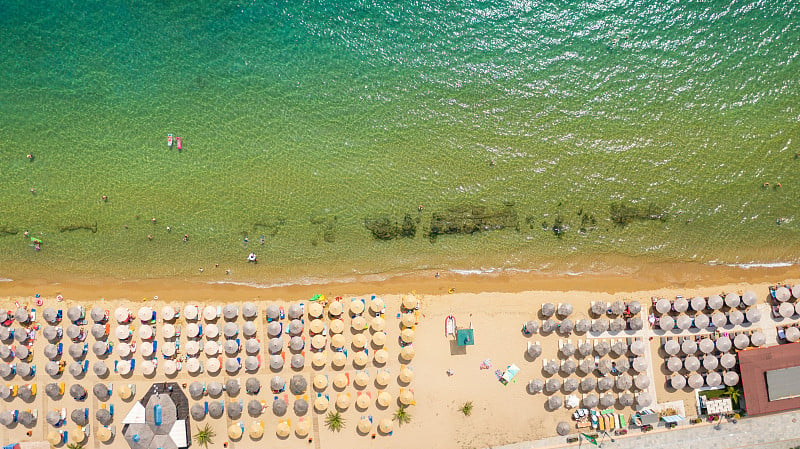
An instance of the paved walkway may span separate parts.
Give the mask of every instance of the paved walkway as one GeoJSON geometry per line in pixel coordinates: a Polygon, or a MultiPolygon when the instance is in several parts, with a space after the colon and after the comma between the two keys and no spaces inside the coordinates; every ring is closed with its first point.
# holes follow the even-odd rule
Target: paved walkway
{"type": "MultiPolygon", "coordinates": [[[[742,419],[735,424],[724,421],[718,429],[712,424],[683,425],[671,430],[655,430],[644,434],[635,429],[630,435],[622,437],[614,437],[614,443],[606,435],[598,439],[603,448],[612,449],[705,449],[709,448],[720,449],[742,449],[747,448],[770,449],[788,449],[800,444],[800,411],[742,419]]],[[[596,447],[582,439],[577,443],[565,445],[566,437],[554,437],[533,442],[525,442],[502,446],[496,446],[490,449],[572,448],[592,448],[596,447]]]]}

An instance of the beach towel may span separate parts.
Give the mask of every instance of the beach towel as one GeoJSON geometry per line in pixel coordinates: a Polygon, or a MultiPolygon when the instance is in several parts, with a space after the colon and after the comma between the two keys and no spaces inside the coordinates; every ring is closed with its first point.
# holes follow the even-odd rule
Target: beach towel
{"type": "Polygon", "coordinates": [[[492,367],[492,363],[490,359],[488,358],[481,363],[480,368],[481,370],[489,369],[492,367]]]}

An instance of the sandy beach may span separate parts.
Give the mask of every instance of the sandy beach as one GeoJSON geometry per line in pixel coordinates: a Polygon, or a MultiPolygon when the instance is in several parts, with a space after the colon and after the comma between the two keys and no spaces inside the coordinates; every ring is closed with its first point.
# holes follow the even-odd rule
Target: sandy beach
{"type": "MultiPolygon", "coordinates": [[[[542,359],[559,359],[558,348],[561,340],[605,339],[603,335],[576,334],[566,337],[554,333],[525,336],[519,329],[527,320],[543,318],[538,314],[544,302],[573,304],[572,320],[588,317],[592,301],[639,301],[643,307],[642,317],[646,319],[652,296],[670,298],[753,290],[764,303],[770,286],[777,280],[793,283],[788,269],[734,269],[730,267],[693,266],[682,273],[655,267],[644,268],[633,278],[598,275],[556,277],[497,275],[470,276],[448,273],[435,277],[403,278],[381,283],[364,282],[283,287],[267,289],[238,284],[210,284],[200,280],[147,280],[137,281],[72,279],[66,282],[53,278],[0,282],[3,303],[13,310],[15,301],[40,311],[49,306],[65,310],[77,304],[86,307],[87,330],[92,326],[87,312],[96,305],[112,313],[109,340],[116,344],[114,311],[123,306],[135,316],[139,307],[150,306],[159,314],[164,304],[183,311],[186,305],[235,304],[240,313],[235,322],[240,328],[244,322],[241,312],[244,302],[251,302],[259,309],[255,324],[263,364],[255,371],[188,374],[186,368],[169,377],[162,372],[163,359],[153,375],[145,378],[138,367],[147,359],[134,352],[137,368],[127,377],[113,371],[106,379],[98,379],[90,368],[85,377],[75,378],[66,372],[54,380],[43,371],[46,361],[42,350],[48,342],[40,335],[32,345],[34,363],[40,368],[33,380],[14,378],[8,384],[38,383],[39,393],[27,404],[15,397],[2,403],[4,409],[39,409],[39,419],[28,438],[25,427],[19,425],[1,434],[0,443],[21,440],[44,440],[52,429],[43,419],[48,410],[86,408],[93,414],[101,404],[90,390],[86,401],[76,401],[67,394],[55,401],[43,392],[49,382],[81,383],[90,388],[97,381],[113,383],[115,391],[108,403],[116,404],[114,421],[118,435],[109,445],[115,448],[128,447],[121,435],[121,422],[134,401],[121,401],[115,392],[124,385],[135,385],[138,398],[153,382],[174,381],[180,383],[259,379],[263,388],[258,395],[239,394],[235,397],[189,399],[189,405],[214,400],[232,401],[258,399],[268,405],[262,416],[256,419],[244,412],[241,419],[205,417],[199,424],[210,423],[218,433],[211,448],[244,446],[251,441],[247,431],[254,422],[263,421],[266,432],[259,440],[284,447],[407,447],[418,443],[424,434],[426,443],[436,447],[461,448],[484,447],[552,436],[559,421],[568,421],[572,411],[564,408],[550,411],[545,408],[546,394],[531,395],[525,387],[530,379],[542,378],[542,359]],[[270,304],[288,309],[292,303],[304,302],[306,327],[313,318],[307,315],[311,294],[324,292],[328,299],[342,296],[345,346],[351,349],[344,367],[333,366],[330,360],[336,353],[327,342],[327,363],[319,368],[306,361],[304,368],[272,370],[265,364],[268,358],[265,311],[270,304]],[[287,379],[299,373],[308,379],[310,403],[318,392],[309,387],[316,374],[325,374],[332,381],[338,373],[347,373],[351,380],[362,369],[373,378],[383,369],[392,374],[387,386],[370,385],[357,389],[352,382],[340,390],[331,385],[320,391],[334,401],[339,392],[350,393],[354,402],[359,394],[369,392],[372,402],[364,411],[352,405],[342,412],[347,426],[338,434],[324,428],[324,415],[312,409],[304,416],[292,416],[293,398],[289,398],[290,411],[283,417],[275,416],[268,407],[277,396],[269,392],[269,381],[276,373],[287,379]],[[363,333],[371,342],[375,329],[354,330],[346,308],[352,299],[365,299],[367,326],[374,317],[368,306],[374,293],[385,301],[386,363],[378,364],[371,360],[379,346],[371,346],[370,363],[360,368],[352,363],[358,348],[350,346],[356,334],[363,333]],[[401,302],[412,295],[420,300],[412,346],[416,352],[409,361],[400,356],[401,302]],[[413,390],[415,404],[408,408],[412,421],[400,427],[395,421],[393,434],[386,435],[374,430],[382,419],[391,419],[402,389],[413,390]],[[452,314],[460,327],[472,327],[475,334],[474,346],[459,347],[444,334],[444,319],[452,314]],[[293,434],[287,439],[277,439],[275,431],[281,420],[290,419],[294,430],[300,421],[314,421],[311,439],[293,434]],[[519,374],[507,386],[499,382],[494,372],[513,364],[520,368],[519,374]],[[239,441],[226,438],[229,425],[241,422],[246,431],[239,441]],[[361,417],[373,417],[374,428],[365,436],[355,432],[361,417]],[[542,344],[542,356],[532,359],[525,354],[528,342],[542,344]],[[384,390],[393,397],[390,407],[378,407],[374,399],[384,390]],[[413,382],[402,382],[397,378],[404,366],[413,370],[413,382]],[[473,416],[465,417],[457,409],[468,400],[474,404],[473,416]],[[481,363],[489,359],[492,368],[481,370],[481,363]],[[37,306],[34,292],[44,304],[37,306]],[[64,301],[56,301],[56,295],[63,295],[64,301]]],[[[650,341],[652,379],[657,402],[684,401],[688,416],[693,414],[694,393],[668,388],[657,337],[650,341]]],[[[99,424],[92,422],[88,443],[97,449],[107,445],[94,440],[99,424]]],[[[181,353],[190,339],[186,334],[187,320],[179,318],[185,333],[178,338],[181,353]]],[[[160,316],[154,325],[155,338],[163,349],[160,316]]],[[[63,361],[72,362],[65,348],[71,344],[65,334],[63,361]]],[[[635,409],[616,405],[618,412],[631,414],[635,409]]],[[[202,365],[211,357],[201,351],[198,358],[202,365]]],[[[224,324],[221,316],[204,324],[224,324]]],[[[335,318],[325,311],[326,327],[335,318]]],[[[90,350],[86,357],[92,364],[96,358],[90,350]]],[[[120,359],[115,351],[106,361],[120,359]]],[[[627,330],[616,337],[634,336],[627,330]]],[[[310,342],[308,328],[301,334],[310,342]]],[[[285,347],[286,361],[292,353],[285,347]]],[[[86,338],[91,348],[93,336],[86,338]]]]}

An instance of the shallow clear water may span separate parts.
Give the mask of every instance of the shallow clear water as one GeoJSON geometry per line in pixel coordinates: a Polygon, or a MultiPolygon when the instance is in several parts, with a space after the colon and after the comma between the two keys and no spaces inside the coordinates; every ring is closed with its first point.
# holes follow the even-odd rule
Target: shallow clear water
{"type": "Polygon", "coordinates": [[[591,264],[597,254],[728,263],[798,261],[798,128],[800,9],[794,1],[628,2],[410,2],[338,1],[141,3],[120,5],[110,2],[7,2],[0,6],[0,172],[1,269],[17,263],[69,271],[156,276],[187,273],[215,263],[244,270],[246,254],[255,249],[262,263],[251,275],[284,278],[394,272],[426,268],[543,268],[569,258],[591,264]],[[463,206],[513,211],[519,228],[427,238],[432,214],[463,206]],[[406,213],[418,222],[416,237],[377,242],[363,220],[385,216],[401,221],[406,213]],[[610,222],[610,207],[617,203],[662,212],[665,220],[636,220],[623,228],[610,222]],[[37,253],[22,235],[23,229],[44,240],[44,250],[37,253]],[[166,147],[167,132],[183,137],[182,152],[166,147]],[[560,239],[551,230],[557,215],[566,227],[560,239]],[[58,228],[97,224],[97,232],[58,228]]]}

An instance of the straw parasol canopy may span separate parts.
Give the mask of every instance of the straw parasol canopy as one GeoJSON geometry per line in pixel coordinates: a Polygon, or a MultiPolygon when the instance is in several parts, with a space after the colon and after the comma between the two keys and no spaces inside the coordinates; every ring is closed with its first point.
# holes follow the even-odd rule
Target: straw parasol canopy
{"type": "Polygon", "coordinates": [[[257,332],[257,328],[255,323],[252,321],[245,321],[243,325],[243,333],[246,338],[251,338],[255,336],[257,332]]]}
{"type": "Polygon", "coordinates": [[[211,373],[215,373],[219,371],[221,367],[221,362],[219,358],[211,358],[207,360],[206,359],[205,370],[211,373]]]}
{"type": "Polygon", "coordinates": [[[250,372],[258,370],[260,366],[260,362],[258,358],[254,356],[248,356],[245,358],[244,367],[245,365],[245,370],[250,372]]]}
{"type": "Polygon", "coordinates": [[[760,321],[761,317],[761,310],[755,307],[751,307],[753,308],[749,308],[746,312],[746,318],[748,322],[753,323],[760,321]]]}
{"type": "Polygon", "coordinates": [[[667,331],[671,330],[675,328],[675,321],[671,316],[667,315],[663,315],[662,317],[661,315],[659,322],[659,326],[661,330],[667,331]]]}
{"type": "Polygon", "coordinates": [[[527,389],[530,394],[534,394],[542,392],[544,387],[544,382],[540,379],[532,379],[528,384],[527,389]]]}
{"type": "Polygon", "coordinates": [[[193,420],[199,421],[205,418],[206,414],[204,406],[200,404],[193,404],[190,409],[190,414],[193,420]]]}
{"type": "Polygon", "coordinates": [[[265,313],[267,320],[271,322],[280,319],[280,309],[277,305],[273,304],[269,304],[266,309],[265,313]]]}
{"type": "Polygon", "coordinates": [[[32,427],[35,423],[37,419],[32,413],[26,410],[27,411],[21,411],[19,414],[18,422],[22,425],[26,427],[32,427]]]}
{"type": "Polygon", "coordinates": [[[795,308],[793,304],[784,302],[780,304],[779,309],[779,313],[782,317],[787,318],[791,318],[792,316],[795,312],[795,308]]]}
{"type": "Polygon", "coordinates": [[[298,319],[293,319],[295,320],[291,320],[288,326],[288,331],[290,335],[296,336],[301,334],[303,330],[304,326],[302,321],[298,319]]]}
{"type": "Polygon", "coordinates": [[[302,369],[305,363],[305,357],[301,354],[295,354],[291,356],[290,364],[292,368],[297,370],[302,369]]]}
{"type": "Polygon", "coordinates": [[[252,338],[245,341],[245,351],[249,354],[258,354],[260,351],[261,346],[260,341],[254,338],[252,338]]]}
{"type": "Polygon", "coordinates": [[[613,367],[613,363],[610,359],[604,358],[605,359],[601,359],[597,365],[597,370],[603,375],[609,374],[612,371],[613,367]]]}
{"type": "Polygon", "coordinates": [[[292,338],[291,336],[289,343],[289,347],[291,351],[298,352],[304,349],[305,345],[305,343],[303,339],[299,336],[293,336],[292,338]]]}
{"type": "Polygon", "coordinates": [[[289,307],[287,313],[289,319],[292,320],[300,319],[301,318],[303,314],[303,310],[300,304],[298,303],[292,303],[289,307]]]}
{"type": "Polygon", "coordinates": [[[567,317],[573,313],[573,308],[572,304],[568,303],[562,303],[558,305],[557,314],[561,317],[567,317]]]}
{"type": "Polygon", "coordinates": [[[343,311],[343,306],[341,302],[339,301],[334,301],[329,305],[328,310],[329,314],[333,317],[337,317],[341,315],[343,311]]]}
{"type": "MultiPolygon", "coordinates": [[[[332,361],[332,365],[339,368],[343,367],[346,363],[347,359],[346,355],[342,352],[335,352],[332,361]]],[[[384,350],[376,351],[375,358],[379,363],[385,363],[388,359],[388,353],[384,350]]]]}
{"type": "Polygon", "coordinates": [[[739,334],[735,336],[734,341],[734,345],[737,349],[741,350],[746,348],[748,347],[750,343],[750,339],[748,335],[744,334],[739,334]]]}
{"type": "Polygon", "coordinates": [[[264,429],[264,425],[262,420],[257,422],[252,422],[248,430],[250,438],[255,440],[259,439],[263,437],[264,429]]]}
{"type": "MultiPolygon", "coordinates": [[[[354,315],[359,315],[364,312],[365,308],[365,303],[358,299],[354,299],[350,301],[349,308],[350,313],[354,315]]],[[[406,298],[404,298],[403,303],[405,306],[406,302],[406,298]]],[[[413,309],[415,307],[406,307],[409,309],[413,309]]]]}
{"type": "Polygon", "coordinates": [[[208,410],[208,415],[215,419],[218,419],[222,417],[224,411],[224,407],[222,401],[214,401],[209,403],[208,410]]]}
{"type": "Polygon", "coordinates": [[[736,293],[730,292],[732,293],[729,293],[725,296],[724,301],[725,305],[729,307],[730,308],[735,308],[739,306],[741,302],[741,300],[740,296],[736,293]]]}
{"type": "Polygon", "coordinates": [[[253,399],[248,402],[247,407],[247,411],[249,415],[253,417],[257,417],[261,415],[263,408],[262,404],[257,399],[253,399]]]}
{"type": "Polygon", "coordinates": [[[721,356],[720,360],[720,364],[723,368],[727,369],[731,369],[732,368],[736,365],[737,361],[736,356],[730,353],[726,353],[721,356]]]}
{"type": "Polygon", "coordinates": [[[706,338],[701,339],[698,346],[701,352],[705,354],[708,354],[714,351],[715,347],[714,343],[711,339],[706,337],[706,338]]]}
{"type": "Polygon", "coordinates": [[[560,368],[561,372],[568,375],[573,373],[576,371],[577,367],[577,363],[572,359],[568,359],[568,360],[563,361],[560,368]]]}
{"type": "Polygon", "coordinates": [[[790,342],[797,342],[800,338],[800,330],[796,327],[790,327],[785,330],[785,332],[786,340],[790,342]]]}
{"type": "Polygon", "coordinates": [[[796,302],[798,303],[795,303],[795,313],[800,314],[800,302],[796,302]]]}
{"type": "Polygon", "coordinates": [[[546,334],[554,332],[557,328],[558,326],[558,322],[551,318],[549,318],[542,322],[541,328],[541,332],[546,334]]]}
{"type": "Polygon", "coordinates": [[[631,330],[642,330],[644,326],[644,324],[642,318],[638,316],[635,316],[629,320],[629,326],[631,330]]]}
{"type": "Polygon", "coordinates": [[[594,365],[593,361],[589,358],[584,358],[586,359],[581,360],[579,364],[578,369],[581,373],[586,374],[587,374],[591,373],[594,369],[594,365]]]}
{"type": "Polygon", "coordinates": [[[575,352],[575,346],[570,342],[566,342],[561,346],[560,351],[563,356],[568,357],[572,356],[575,352]]]}
{"type": "Polygon", "coordinates": [[[689,301],[682,297],[678,297],[680,298],[676,298],[673,304],[673,307],[676,313],[683,313],[687,311],[689,307],[689,301]]]}
{"type": "Polygon", "coordinates": [[[677,327],[682,330],[686,330],[690,328],[692,325],[692,318],[687,315],[679,315],[676,321],[677,323],[677,327]]]}
{"type": "Polygon", "coordinates": [[[95,415],[96,420],[100,422],[101,424],[106,425],[110,425],[112,420],[112,416],[109,410],[105,408],[101,408],[96,410],[95,415]]]}
{"type": "Polygon", "coordinates": [[[324,330],[324,323],[322,320],[318,319],[314,319],[310,322],[309,329],[310,333],[315,334],[321,334],[324,330]]]}
{"type": "MultiPolygon", "coordinates": [[[[247,320],[254,320],[258,314],[258,310],[255,304],[251,302],[243,303],[242,310],[242,316],[247,320]]],[[[226,319],[234,319],[232,318],[228,318],[228,316],[223,310],[223,314],[225,314],[226,319]]]]}
{"type": "Polygon", "coordinates": [[[593,394],[587,394],[587,395],[583,397],[583,406],[587,408],[592,408],[597,407],[598,403],[599,405],[599,400],[597,395],[593,394]]]}
{"type": "Polygon", "coordinates": [[[280,338],[272,338],[269,340],[268,347],[268,351],[272,354],[279,354],[283,349],[284,341],[280,338]]]}
{"type": "Polygon", "coordinates": [[[341,410],[345,410],[349,407],[351,402],[351,398],[349,394],[347,393],[339,393],[337,396],[336,403],[336,407],[341,410]]]}
{"type": "Polygon", "coordinates": [[[617,356],[620,356],[626,353],[628,348],[627,349],[627,345],[625,342],[621,340],[616,340],[611,346],[611,353],[617,356]]]}
{"type": "Polygon", "coordinates": [[[635,301],[630,301],[627,305],[628,311],[632,314],[637,314],[641,312],[642,308],[641,304],[639,301],[633,300],[635,301]]]}
{"type": "Polygon", "coordinates": [[[166,321],[170,321],[176,318],[177,314],[177,313],[174,307],[167,305],[162,308],[161,316],[162,314],[162,320],[166,322],[166,321]]]}
{"type": "Polygon", "coordinates": [[[623,394],[619,396],[619,401],[620,405],[625,406],[625,407],[632,406],[634,402],[634,398],[632,394],[628,393],[623,394]]]}
{"type": "Polygon", "coordinates": [[[729,312],[729,314],[728,318],[731,325],[739,325],[743,323],[745,318],[745,315],[741,311],[737,309],[734,309],[729,312]]]}
{"type": "MultiPolygon", "coordinates": [[[[403,342],[408,343],[412,343],[414,340],[415,334],[413,330],[409,328],[407,328],[402,330],[401,334],[401,338],[403,342]]],[[[357,334],[354,338],[358,336],[363,334],[357,334]]]]}
{"type": "Polygon", "coordinates": [[[568,318],[565,318],[567,319],[562,320],[558,327],[559,332],[564,335],[568,335],[572,332],[574,328],[574,324],[572,320],[568,318]]]}
{"type": "Polygon", "coordinates": [[[384,331],[385,327],[385,320],[381,317],[374,317],[371,322],[370,325],[373,331],[377,332],[384,331]]]}
{"type": "Polygon", "coordinates": [[[755,331],[751,336],[751,344],[758,347],[762,346],[766,344],[766,338],[762,331],[755,331]]]}
{"type": "Polygon", "coordinates": [[[401,349],[400,354],[401,359],[405,360],[406,361],[410,361],[414,358],[415,354],[415,350],[413,345],[409,345],[405,346],[401,349]]]}
{"type": "Polygon", "coordinates": [[[532,334],[538,332],[539,328],[539,322],[536,320],[531,320],[527,322],[526,322],[523,329],[525,333],[532,334]]]}
{"type": "Polygon", "coordinates": [[[734,371],[726,371],[723,377],[723,381],[726,386],[734,386],[738,384],[739,382],[739,374],[734,371]]]}
{"type": "Polygon", "coordinates": [[[611,304],[609,315],[613,316],[617,316],[623,314],[623,313],[625,309],[625,305],[623,301],[619,300],[615,301],[611,304]]]}
{"type": "Polygon", "coordinates": [[[70,415],[70,419],[76,424],[80,426],[85,426],[88,422],[88,409],[84,408],[77,409],[73,409],[70,415]]]}
{"type": "Polygon", "coordinates": [[[223,311],[222,311],[224,319],[230,321],[235,320],[238,316],[238,307],[233,304],[228,304],[223,307],[223,311]]]}
{"type": "Polygon", "coordinates": [[[696,373],[695,373],[690,376],[689,377],[687,383],[688,384],[690,388],[696,389],[702,387],[704,383],[704,379],[703,378],[700,374],[696,373]]]}
{"type": "Polygon", "coordinates": [[[362,434],[368,434],[372,429],[372,422],[368,419],[366,417],[362,417],[359,421],[357,428],[358,432],[362,434]]]}
{"type": "Polygon", "coordinates": [[[368,395],[364,394],[359,394],[356,398],[356,408],[360,410],[364,410],[368,408],[371,402],[371,398],[368,395]]]}
{"type": "Polygon", "coordinates": [[[532,344],[529,344],[527,348],[527,353],[531,358],[535,358],[540,356],[542,352],[542,348],[540,344],[536,343],[532,344]]]}
{"type": "Polygon", "coordinates": [[[294,394],[299,395],[305,393],[307,386],[307,381],[305,377],[301,375],[297,374],[292,376],[290,380],[290,391],[294,394]]]}
{"type": "Polygon", "coordinates": [[[575,325],[575,331],[579,333],[585,333],[590,331],[591,329],[591,320],[587,318],[582,318],[578,320],[577,321],[575,325]]]}
{"type": "Polygon", "coordinates": [[[687,371],[697,371],[700,367],[701,363],[697,357],[692,355],[693,356],[688,356],[684,361],[684,366],[687,371]]]}
{"type": "Polygon", "coordinates": [[[541,310],[542,316],[546,317],[550,317],[554,315],[556,310],[555,305],[552,303],[547,302],[549,303],[543,303],[541,307],[541,310]]]}
{"type": "Polygon", "coordinates": [[[238,419],[241,417],[243,409],[242,404],[238,401],[229,401],[227,405],[227,414],[230,419],[238,419]]]}
{"type": "Polygon", "coordinates": [[[678,357],[672,356],[667,359],[667,360],[666,364],[669,371],[674,372],[680,371],[680,370],[683,366],[683,365],[682,361],[678,357]]]}
{"type": "Polygon", "coordinates": [[[671,387],[677,390],[684,388],[686,385],[686,378],[682,375],[678,374],[674,374],[669,378],[671,387]]]}
{"type": "Polygon", "coordinates": [[[330,321],[330,325],[329,326],[331,333],[336,334],[340,334],[344,331],[345,327],[343,320],[339,319],[335,319],[330,321]]]}
{"type": "Polygon", "coordinates": [[[607,355],[610,351],[611,347],[609,342],[605,340],[602,340],[598,342],[596,340],[594,347],[595,352],[601,357],[607,355]]]}
{"type": "Polygon", "coordinates": [[[727,317],[723,312],[719,311],[712,313],[711,320],[712,322],[715,327],[719,328],[725,326],[727,323],[727,317]]]}
{"type": "Polygon", "coordinates": [[[607,408],[613,406],[616,401],[616,400],[612,394],[605,394],[600,397],[599,403],[601,407],[607,408]]]}
{"type": "Polygon", "coordinates": [[[584,392],[588,392],[594,390],[597,386],[597,379],[593,377],[586,377],[580,380],[580,390],[584,392]]]}
{"type": "MultiPolygon", "coordinates": [[[[53,361],[48,361],[45,366],[45,372],[52,377],[58,376],[61,372],[61,366],[59,362],[53,361]]],[[[8,377],[11,372],[9,365],[5,364],[2,364],[2,370],[0,370],[0,374],[3,377],[8,377]]]]}
{"type": "Polygon", "coordinates": [[[376,313],[382,312],[385,307],[385,303],[383,299],[380,297],[374,297],[370,303],[370,310],[371,310],[376,313]]]}
{"type": "Polygon", "coordinates": [[[557,395],[554,395],[549,397],[546,404],[547,404],[548,409],[553,410],[555,410],[559,408],[563,405],[563,400],[561,396],[557,395]]]}
{"type": "Polygon", "coordinates": [[[719,310],[724,305],[724,301],[722,297],[718,295],[712,295],[707,298],[707,307],[713,310],[719,310]]]}
{"type": "Polygon", "coordinates": [[[379,424],[378,428],[380,432],[384,434],[388,434],[393,431],[393,425],[392,421],[388,418],[383,418],[379,424]]]}
{"type": "Polygon", "coordinates": [[[791,299],[792,295],[791,291],[786,287],[781,286],[783,287],[778,287],[775,291],[775,297],[778,301],[783,302],[785,302],[791,299]]]}
{"type": "Polygon", "coordinates": [[[623,391],[628,390],[632,387],[633,383],[633,379],[627,373],[622,375],[618,376],[615,383],[617,390],[623,391]]]}
{"type": "Polygon", "coordinates": [[[659,314],[666,314],[671,311],[672,306],[669,300],[665,298],[662,298],[658,299],[655,306],[656,310],[659,314]]]}
{"type": "Polygon", "coordinates": [[[549,360],[548,362],[543,365],[543,370],[546,374],[551,375],[553,375],[557,373],[559,369],[559,365],[557,361],[555,360],[549,360]]]}
{"type": "Polygon", "coordinates": [[[712,387],[716,387],[722,384],[722,377],[719,373],[715,372],[709,372],[706,376],[706,377],[705,381],[707,386],[712,387]]]}
{"type": "Polygon", "coordinates": [[[724,335],[721,335],[717,337],[715,344],[717,350],[721,352],[729,352],[732,347],[732,342],[730,338],[724,335]]]}
{"type": "Polygon", "coordinates": [[[709,316],[703,313],[699,313],[695,315],[694,320],[694,324],[696,328],[700,329],[704,329],[708,327],[710,322],[710,320],[709,316]]]}
{"type": "Polygon", "coordinates": [[[232,423],[228,428],[228,438],[232,440],[235,440],[240,439],[243,433],[243,429],[239,423],[232,423]]]}
{"type": "Polygon", "coordinates": [[[593,351],[593,347],[590,341],[583,341],[578,345],[577,350],[577,354],[581,357],[585,357],[589,356],[592,352],[593,351]]]}
{"type": "Polygon", "coordinates": [[[590,309],[592,314],[593,314],[597,316],[605,314],[606,310],[607,310],[607,306],[606,302],[602,301],[593,301],[590,309]]]}
{"type": "Polygon", "coordinates": [[[626,357],[622,357],[618,359],[615,362],[617,370],[619,373],[623,373],[627,372],[630,368],[630,363],[628,358],[626,357]]]}
{"type": "Polygon", "coordinates": [[[341,334],[336,334],[332,336],[331,341],[331,346],[336,349],[340,349],[341,348],[346,344],[346,340],[344,336],[341,334]]]}
{"type": "Polygon", "coordinates": [[[607,318],[602,317],[595,320],[594,321],[591,326],[591,331],[597,333],[604,332],[609,329],[609,322],[607,318]]]}
{"type": "Polygon", "coordinates": [[[556,428],[558,435],[562,436],[566,436],[570,433],[571,427],[568,422],[562,421],[557,424],[556,428]]]}
{"type": "Polygon", "coordinates": [[[705,309],[706,305],[706,299],[701,296],[697,296],[691,299],[691,306],[692,310],[699,312],[705,309]]]}
{"type": "Polygon", "coordinates": [[[645,374],[638,374],[634,379],[634,384],[638,390],[644,390],[650,386],[650,377],[645,374]]]}
{"type": "Polygon", "coordinates": [[[235,338],[238,334],[239,330],[237,325],[235,324],[237,323],[228,322],[224,324],[223,329],[223,333],[226,338],[229,339],[235,338]]]}
{"type": "Polygon", "coordinates": [[[719,361],[716,356],[712,355],[706,355],[703,359],[702,363],[704,368],[708,371],[712,371],[716,369],[719,365],[719,361]]]}
{"type": "MultiPolygon", "coordinates": [[[[185,346],[185,350],[188,355],[193,356],[199,354],[200,350],[200,346],[198,342],[193,340],[189,340],[185,346]]],[[[161,350],[163,355],[168,356],[174,355],[174,345],[170,344],[165,344],[161,350]]]]}
{"type": "Polygon", "coordinates": [[[102,377],[106,376],[109,372],[109,370],[105,362],[101,360],[98,360],[94,362],[92,366],[94,374],[98,376],[98,377],[102,377]]]}
{"type": "MultiPolygon", "coordinates": [[[[44,328],[43,333],[45,339],[51,342],[54,342],[61,338],[63,332],[60,327],[48,326],[44,328]]],[[[0,327],[0,329],[7,333],[8,329],[4,327],[0,327]]],[[[9,338],[0,338],[4,341],[9,338]]]]}
{"type": "Polygon", "coordinates": [[[645,343],[641,340],[636,340],[631,343],[630,347],[630,351],[635,355],[640,356],[644,355],[646,348],[646,347],[645,343]]]}
{"type": "Polygon", "coordinates": [[[652,397],[650,394],[646,393],[640,393],[636,398],[636,404],[641,407],[645,407],[649,406],[652,402],[652,397]]]}

